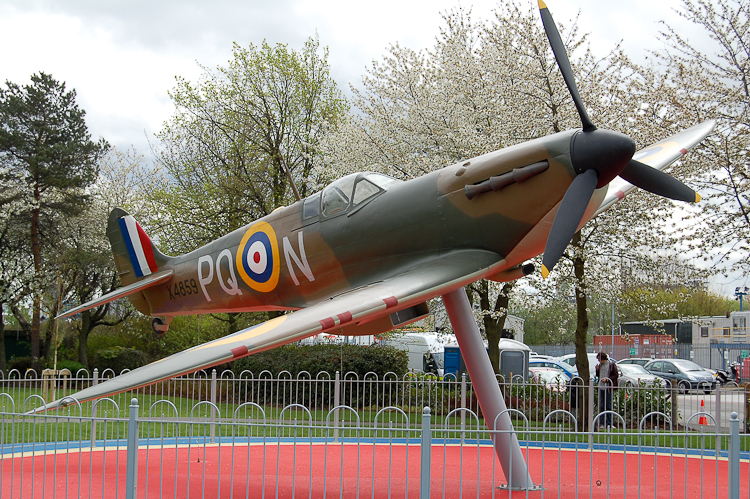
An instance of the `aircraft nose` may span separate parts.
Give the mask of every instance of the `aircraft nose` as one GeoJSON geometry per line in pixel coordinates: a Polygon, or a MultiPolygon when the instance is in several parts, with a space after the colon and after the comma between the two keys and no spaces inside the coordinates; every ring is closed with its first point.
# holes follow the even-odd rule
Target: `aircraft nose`
{"type": "Polygon", "coordinates": [[[580,174],[588,170],[596,170],[598,178],[596,188],[600,188],[607,184],[626,167],[634,154],[636,148],[634,140],[626,135],[615,131],[596,129],[597,130],[576,133],[571,140],[571,160],[576,173],[580,174]]]}

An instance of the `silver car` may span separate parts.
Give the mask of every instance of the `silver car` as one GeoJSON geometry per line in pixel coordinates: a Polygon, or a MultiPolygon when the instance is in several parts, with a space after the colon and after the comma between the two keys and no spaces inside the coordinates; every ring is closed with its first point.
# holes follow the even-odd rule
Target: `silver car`
{"type": "Polygon", "coordinates": [[[654,359],[648,358],[628,358],[618,361],[618,365],[621,364],[637,364],[643,366],[644,366],[653,360],[654,359]]]}
{"type": "Polygon", "coordinates": [[[682,359],[666,359],[662,360],[655,360],[644,366],[648,371],[670,382],[672,386],[676,386],[681,393],[685,393],[691,390],[701,390],[705,393],[709,393],[715,389],[716,385],[716,380],[712,374],[699,365],[691,361],[682,359]]]}
{"type": "Polygon", "coordinates": [[[647,386],[664,386],[664,381],[660,378],[652,374],[641,365],[617,362],[617,366],[619,371],[619,378],[618,385],[621,387],[640,387],[642,382],[647,386]]]}

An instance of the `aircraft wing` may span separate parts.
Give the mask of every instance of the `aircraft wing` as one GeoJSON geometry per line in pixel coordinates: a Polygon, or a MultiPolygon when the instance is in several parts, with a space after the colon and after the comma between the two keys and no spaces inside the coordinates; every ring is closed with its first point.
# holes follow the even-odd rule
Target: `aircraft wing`
{"type": "Polygon", "coordinates": [[[55,319],[67,318],[90,309],[133,294],[171,279],[174,274],[174,270],[170,269],[155,273],[143,279],[131,284],[117,289],[113,291],[67,311],[56,316],[55,319]]]}
{"type": "MultiPolygon", "coordinates": [[[[662,170],[680,158],[707,136],[711,133],[716,124],[716,120],[710,120],[687,129],[677,134],[638,151],[634,154],[633,159],[659,170],[662,170]]],[[[607,210],[633,190],[636,187],[618,176],[610,182],[606,197],[594,214],[595,216],[607,210]]]]}
{"type": "Polygon", "coordinates": [[[230,361],[258,352],[296,341],[308,336],[380,317],[454,290],[502,268],[504,261],[497,253],[480,250],[455,250],[423,260],[401,274],[328,298],[309,307],[293,312],[176,354],[85,389],[69,397],[52,402],[33,411],[38,412],[123,392],[230,361]]]}

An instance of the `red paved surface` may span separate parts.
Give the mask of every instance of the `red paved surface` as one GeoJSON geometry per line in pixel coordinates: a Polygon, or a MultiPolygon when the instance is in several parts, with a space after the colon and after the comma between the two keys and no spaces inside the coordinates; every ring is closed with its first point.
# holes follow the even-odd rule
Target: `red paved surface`
{"type": "MultiPolygon", "coordinates": [[[[266,497],[341,497],[355,497],[358,485],[361,498],[381,497],[419,496],[420,448],[410,445],[407,456],[406,446],[378,446],[375,450],[375,471],[373,480],[373,446],[368,444],[359,446],[359,470],[356,445],[341,445],[300,445],[296,446],[268,444],[264,464],[262,446],[235,446],[233,463],[232,447],[193,447],[139,450],[138,497],[184,497],[229,498],[231,488],[233,497],[260,497],[265,486],[266,497]]],[[[665,497],[673,487],[672,497],[727,497],[727,461],[707,459],[646,455],[628,454],[617,452],[608,453],[579,451],[576,470],[576,452],[531,449],[528,458],[530,472],[535,483],[544,485],[544,497],[574,497],[577,487],[578,497],[665,497]]],[[[125,454],[123,450],[41,455],[1,460],[0,489],[2,498],[125,497],[125,454]]],[[[432,497],[478,497],[491,497],[493,488],[505,483],[499,464],[493,472],[492,448],[450,447],[435,446],[432,450],[432,497]]],[[[748,497],[748,462],[741,464],[741,497],[748,497]]],[[[525,493],[496,489],[496,497],[526,497],[525,493]]],[[[542,497],[542,491],[532,491],[528,497],[542,497]]]]}

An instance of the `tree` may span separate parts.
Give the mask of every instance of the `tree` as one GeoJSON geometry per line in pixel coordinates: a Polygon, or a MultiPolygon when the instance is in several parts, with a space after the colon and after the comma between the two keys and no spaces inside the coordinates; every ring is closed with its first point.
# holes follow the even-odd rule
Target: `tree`
{"type": "Polygon", "coordinates": [[[688,218],[693,246],[687,249],[699,250],[707,260],[713,254],[718,254],[713,263],[735,271],[747,271],[750,267],[750,179],[748,156],[750,148],[750,5],[747,0],[683,0],[680,15],[701,31],[690,30],[691,36],[697,34],[704,43],[698,46],[669,26],[663,34],[668,49],[655,54],[656,60],[668,68],[668,73],[676,88],[675,102],[694,121],[718,117],[717,132],[703,143],[693,162],[696,169],[696,180],[708,197],[703,211],[694,213],[688,218]]]}
{"type": "Polygon", "coordinates": [[[302,197],[307,195],[311,171],[320,159],[319,144],[322,137],[337,124],[347,110],[346,102],[329,73],[326,49],[321,54],[318,39],[309,38],[300,52],[291,50],[285,45],[233,46],[233,56],[228,65],[212,71],[204,67],[201,79],[196,85],[178,77],[177,87],[169,93],[177,110],[158,135],[161,145],[157,159],[171,178],[171,184],[158,192],[157,200],[163,206],[165,214],[161,228],[168,249],[181,253],[193,249],[270,212],[293,199],[283,162],[288,166],[299,187],[302,197]]]}
{"type": "MultiPolygon", "coordinates": [[[[122,207],[148,227],[152,220],[155,209],[150,194],[163,185],[164,181],[162,173],[158,167],[146,165],[145,159],[134,150],[122,151],[112,146],[99,161],[100,170],[96,183],[91,186],[91,202],[85,212],[66,221],[67,228],[58,254],[60,259],[58,268],[66,272],[64,281],[71,286],[65,297],[75,304],[85,303],[97,296],[111,292],[121,285],[113,260],[110,245],[105,233],[109,212],[116,207],[122,207]]],[[[75,328],[78,333],[78,362],[89,367],[88,340],[90,335],[98,326],[113,327],[127,320],[135,312],[128,302],[111,302],[80,313],[80,321],[75,320],[75,328]]]]}
{"type": "Polygon", "coordinates": [[[88,198],[84,191],[96,178],[98,157],[107,149],[106,141],[92,142],[84,118],[86,113],[77,106],[75,90],[66,91],[65,84],[42,72],[31,76],[31,84],[22,86],[7,81],[5,89],[0,90],[0,162],[4,182],[16,185],[25,205],[22,215],[25,219],[33,262],[34,281],[32,287],[31,354],[34,367],[39,369],[41,307],[45,276],[45,248],[53,246],[57,234],[55,218],[80,214],[88,198]]]}
{"type": "Polygon", "coordinates": [[[153,164],[147,163],[145,157],[135,150],[122,150],[112,146],[101,158],[99,162],[99,175],[96,182],[91,188],[92,198],[96,201],[95,207],[104,217],[105,225],[109,212],[116,207],[121,207],[134,217],[144,228],[149,229],[156,225],[159,210],[161,206],[156,203],[153,193],[163,189],[167,182],[165,174],[159,163],[153,164]]]}
{"type": "MultiPolygon", "coordinates": [[[[320,160],[319,143],[323,136],[336,126],[349,107],[329,73],[326,48],[321,51],[318,38],[309,38],[301,51],[290,50],[286,45],[233,46],[233,56],[228,65],[213,71],[205,68],[198,85],[179,78],[176,87],[170,94],[178,110],[158,135],[162,143],[157,159],[171,179],[170,185],[156,191],[154,199],[161,206],[163,215],[158,222],[164,246],[172,252],[183,253],[192,250],[269,213],[293,199],[284,163],[304,196],[308,195],[312,170],[320,160]]],[[[234,332],[243,326],[243,314],[223,314],[215,317],[226,322],[227,332],[234,332]]]]}
{"type": "MultiPolygon", "coordinates": [[[[400,178],[411,178],[452,163],[541,136],[580,126],[580,121],[555,62],[536,10],[525,10],[514,3],[506,3],[496,11],[494,20],[485,24],[473,24],[470,14],[460,9],[446,15],[440,37],[431,51],[417,52],[395,45],[381,63],[375,62],[363,80],[363,90],[354,90],[353,104],[359,111],[325,142],[328,162],[338,168],[354,167],[377,170],[400,178]]],[[[563,31],[582,97],[594,122],[600,127],[626,132],[642,147],[664,137],[664,132],[677,130],[669,100],[662,95],[663,77],[635,65],[617,48],[601,61],[587,51],[575,58],[587,41],[574,27],[563,31]]],[[[668,209],[672,205],[653,198],[634,195],[620,206],[601,216],[578,235],[547,284],[532,277],[527,284],[542,289],[574,289],[578,316],[576,339],[581,374],[588,375],[588,362],[585,355],[588,327],[587,294],[594,280],[613,273],[605,262],[631,248],[641,248],[661,239],[653,234],[660,227],[652,222],[659,208],[668,209]]],[[[470,288],[480,304],[490,344],[497,343],[506,313],[510,287],[478,282],[470,288]]]]}
{"type": "Polygon", "coordinates": [[[536,290],[529,289],[527,293],[518,293],[512,309],[512,313],[524,319],[524,342],[529,345],[558,344],[569,344],[573,342],[576,325],[574,321],[575,315],[575,306],[571,302],[569,293],[562,289],[555,296],[546,296],[536,290]]]}
{"type": "MultiPolygon", "coordinates": [[[[58,252],[59,284],[54,294],[62,298],[53,304],[54,310],[48,314],[52,317],[58,314],[57,303],[74,306],[115,290],[120,286],[118,274],[113,262],[112,253],[105,232],[108,210],[101,210],[101,200],[97,199],[93,206],[78,216],[67,220],[67,233],[58,252]]],[[[74,324],[78,334],[78,362],[89,367],[88,337],[97,326],[114,326],[126,320],[134,310],[127,304],[107,303],[81,313],[80,320],[74,324]]]]}
{"type": "Polygon", "coordinates": [[[28,249],[28,239],[20,228],[22,224],[19,215],[21,209],[18,192],[14,186],[7,186],[0,194],[0,253],[2,257],[0,261],[0,371],[6,371],[6,358],[4,337],[5,319],[4,314],[6,305],[11,308],[28,293],[32,279],[32,262],[28,249]]]}

